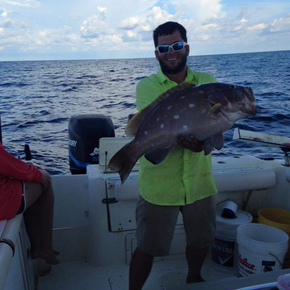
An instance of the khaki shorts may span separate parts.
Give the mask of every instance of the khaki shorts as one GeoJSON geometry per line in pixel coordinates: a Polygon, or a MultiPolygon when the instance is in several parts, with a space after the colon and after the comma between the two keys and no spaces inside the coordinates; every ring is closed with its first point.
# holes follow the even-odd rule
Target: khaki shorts
{"type": "Polygon", "coordinates": [[[137,247],[142,251],[152,256],[164,256],[169,254],[170,247],[179,212],[180,211],[183,216],[183,220],[184,228],[186,233],[187,243],[195,249],[201,249],[209,246],[212,241],[213,243],[215,232],[215,221],[216,215],[212,197],[211,196],[206,198],[184,206],[161,206],[152,204],[148,202],[141,197],[137,205],[136,211],[137,233],[137,247]]]}

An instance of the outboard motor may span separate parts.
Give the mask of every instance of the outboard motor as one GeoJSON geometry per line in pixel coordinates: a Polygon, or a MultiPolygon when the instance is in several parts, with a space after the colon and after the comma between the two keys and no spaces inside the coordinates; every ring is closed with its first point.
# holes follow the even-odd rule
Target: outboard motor
{"type": "Polygon", "coordinates": [[[99,114],[86,114],[84,115],[79,115],[71,117],[69,124],[68,135],[69,133],[69,158],[70,170],[72,174],[86,174],[86,166],[89,164],[99,164],[99,139],[103,137],[115,137],[114,125],[112,121],[109,117],[99,114]]]}

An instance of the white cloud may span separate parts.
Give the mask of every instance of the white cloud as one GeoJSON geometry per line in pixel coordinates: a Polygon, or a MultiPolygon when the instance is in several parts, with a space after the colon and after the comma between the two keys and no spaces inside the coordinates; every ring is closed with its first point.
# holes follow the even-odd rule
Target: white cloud
{"type": "Polygon", "coordinates": [[[164,9],[160,7],[154,6],[151,11],[150,10],[147,16],[146,16],[144,28],[145,26],[148,27],[143,30],[147,31],[150,29],[151,31],[164,22],[174,19],[172,18],[175,16],[169,13],[164,9]]]}
{"type": "Polygon", "coordinates": [[[271,33],[272,32],[288,32],[289,35],[290,33],[290,13],[285,16],[286,17],[281,17],[277,19],[276,19],[271,23],[269,27],[271,33]]]}
{"type": "MultiPolygon", "coordinates": [[[[81,36],[86,38],[97,39],[98,41],[98,45],[103,45],[105,46],[108,40],[112,41],[116,41],[120,44],[123,43],[123,47],[126,47],[126,42],[139,41],[152,41],[152,30],[160,24],[173,18],[173,15],[169,14],[166,10],[156,6],[154,6],[141,16],[134,16],[127,18],[120,18],[120,21],[118,25],[114,27],[110,20],[110,7],[103,11],[99,9],[98,13],[90,16],[86,19],[80,29],[81,36]]],[[[149,1],[144,1],[147,3],[149,1]]]]}
{"type": "Polygon", "coordinates": [[[12,6],[25,7],[34,7],[39,5],[40,3],[39,1],[33,0],[0,0],[0,4],[12,6]]]}
{"type": "Polygon", "coordinates": [[[155,6],[147,12],[147,13],[142,16],[144,17],[132,17],[122,20],[120,27],[122,29],[127,29],[134,30],[141,32],[143,31],[146,32],[150,31],[151,32],[160,24],[167,21],[172,20],[174,16],[170,14],[165,10],[160,7],[155,6]]]}
{"type": "Polygon", "coordinates": [[[264,23],[260,23],[258,24],[257,24],[253,26],[246,28],[251,31],[252,30],[262,30],[268,26],[264,23]]]}
{"type": "Polygon", "coordinates": [[[7,18],[6,17],[2,19],[0,16],[0,27],[5,28],[12,27],[13,24],[11,19],[7,18]]]}
{"type": "Polygon", "coordinates": [[[80,32],[82,37],[95,38],[99,37],[100,35],[109,33],[113,33],[113,29],[108,25],[110,24],[106,21],[107,19],[107,8],[98,6],[98,13],[91,16],[86,20],[84,21],[82,27],[81,25],[80,32]]]}
{"type": "Polygon", "coordinates": [[[126,29],[130,30],[136,28],[141,22],[142,24],[142,22],[141,18],[137,17],[130,17],[130,18],[122,20],[120,26],[120,28],[125,29],[126,31],[126,29]]]}
{"type": "Polygon", "coordinates": [[[131,42],[138,41],[139,39],[138,33],[131,30],[128,31],[123,35],[122,40],[125,42],[131,42]]]}
{"type": "Polygon", "coordinates": [[[277,45],[277,49],[282,48],[290,48],[285,39],[289,39],[290,27],[290,14],[285,13],[290,7],[288,0],[280,0],[277,5],[262,0],[258,2],[252,1],[250,6],[242,0],[240,6],[230,0],[171,0],[167,1],[159,0],[122,0],[118,1],[98,0],[82,0],[82,5],[79,4],[79,0],[63,1],[9,0],[0,0],[0,44],[2,48],[1,55],[13,47],[15,51],[31,50],[35,56],[39,51],[44,55],[46,51],[63,51],[63,56],[68,51],[75,51],[76,57],[84,51],[100,51],[99,56],[109,58],[111,50],[120,50],[124,56],[128,51],[128,57],[153,56],[153,46],[152,31],[160,24],[170,20],[179,22],[184,25],[188,32],[188,39],[193,54],[206,54],[211,53],[253,51],[256,45],[257,49],[261,49],[261,42],[265,43],[265,49],[268,41],[277,45]],[[136,55],[131,55],[134,48],[136,55]]]}
{"type": "MultiPolygon", "coordinates": [[[[160,7],[155,6],[150,9],[141,17],[131,18],[125,19],[121,22],[120,29],[123,30],[130,30],[123,34],[123,41],[128,41],[149,42],[153,48],[152,35],[152,31],[159,25],[174,18],[174,15],[169,13],[166,6],[160,7]]],[[[137,45],[140,46],[140,43],[137,45]]]]}
{"type": "Polygon", "coordinates": [[[219,26],[215,23],[208,23],[210,24],[205,24],[203,27],[204,30],[207,30],[211,28],[215,28],[219,26]]]}
{"type": "Polygon", "coordinates": [[[184,0],[177,0],[179,1],[174,1],[172,2],[175,7],[176,11],[185,18],[190,19],[194,21],[201,21],[205,20],[209,18],[215,18],[220,17],[225,15],[224,11],[222,9],[222,3],[221,5],[222,0],[190,0],[192,1],[184,0]]]}

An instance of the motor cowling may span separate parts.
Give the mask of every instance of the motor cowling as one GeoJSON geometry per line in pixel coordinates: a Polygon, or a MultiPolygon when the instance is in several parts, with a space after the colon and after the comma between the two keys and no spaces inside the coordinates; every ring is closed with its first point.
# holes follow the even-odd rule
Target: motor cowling
{"type": "Polygon", "coordinates": [[[99,139],[103,137],[115,137],[115,132],[113,123],[111,119],[107,116],[100,114],[85,114],[71,117],[69,124],[68,132],[69,146],[69,158],[70,170],[72,174],[85,174],[87,165],[92,164],[99,164],[99,139]]]}

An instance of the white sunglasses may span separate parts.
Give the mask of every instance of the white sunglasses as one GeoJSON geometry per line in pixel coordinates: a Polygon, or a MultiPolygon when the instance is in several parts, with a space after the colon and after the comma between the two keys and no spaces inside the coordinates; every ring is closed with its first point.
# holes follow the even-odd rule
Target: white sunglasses
{"type": "Polygon", "coordinates": [[[174,43],[170,45],[161,45],[156,47],[156,51],[157,51],[162,54],[168,53],[171,47],[173,50],[174,51],[179,51],[183,49],[186,45],[189,45],[185,42],[177,42],[175,43],[174,43]]]}

